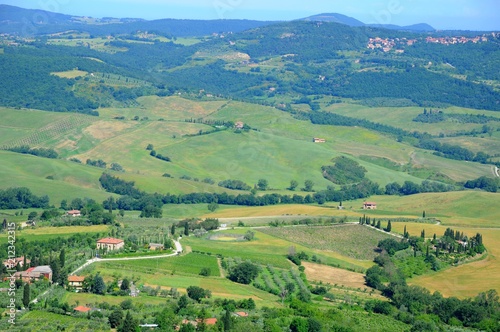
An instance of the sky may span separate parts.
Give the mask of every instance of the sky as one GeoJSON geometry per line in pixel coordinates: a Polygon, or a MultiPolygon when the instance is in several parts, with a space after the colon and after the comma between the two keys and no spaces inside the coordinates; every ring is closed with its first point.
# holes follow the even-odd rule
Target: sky
{"type": "Polygon", "coordinates": [[[370,23],[407,25],[419,23],[427,23],[437,29],[488,30],[500,31],[500,0],[306,0],[150,0],[0,0],[0,4],[6,4],[33,9],[41,9],[70,15],[100,17],[128,17],[150,19],[172,18],[183,19],[235,19],[278,20],[282,21],[302,18],[321,13],[339,13],[353,17],[363,22],[370,23]]]}

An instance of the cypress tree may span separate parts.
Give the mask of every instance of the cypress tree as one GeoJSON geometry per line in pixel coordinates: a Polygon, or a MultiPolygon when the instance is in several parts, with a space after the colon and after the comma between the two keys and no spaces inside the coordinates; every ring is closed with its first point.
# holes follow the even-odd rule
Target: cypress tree
{"type": "Polygon", "coordinates": [[[425,239],[425,229],[421,231],[421,238],[425,239]]]}
{"type": "Polygon", "coordinates": [[[59,259],[60,265],[62,269],[65,265],[65,250],[63,247],[60,252],[59,259]]]}
{"type": "Polygon", "coordinates": [[[127,311],[127,314],[122,324],[118,329],[118,332],[136,332],[139,327],[137,322],[135,320],[130,313],[130,311],[127,311]]]}
{"type": "Polygon", "coordinates": [[[184,235],[188,236],[189,234],[189,226],[187,222],[186,221],[184,228],[184,235]]]}
{"type": "Polygon", "coordinates": [[[377,229],[381,229],[381,223],[380,218],[377,222],[376,227],[377,229]]]}
{"type": "Polygon", "coordinates": [[[228,331],[231,330],[232,324],[231,318],[231,314],[229,310],[226,309],[225,315],[223,316],[222,320],[224,328],[224,331],[228,331]]]}
{"type": "Polygon", "coordinates": [[[391,232],[392,228],[391,222],[389,219],[386,230],[387,232],[391,232]]]}
{"type": "Polygon", "coordinates": [[[422,218],[426,218],[426,214],[425,209],[422,214],[422,218]]]}
{"type": "Polygon", "coordinates": [[[30,284],[28,283],[27,282],[24,286],[23,293],[23,298],[22,302],[25,308],[28,308],[30,301],[30,284]]]}

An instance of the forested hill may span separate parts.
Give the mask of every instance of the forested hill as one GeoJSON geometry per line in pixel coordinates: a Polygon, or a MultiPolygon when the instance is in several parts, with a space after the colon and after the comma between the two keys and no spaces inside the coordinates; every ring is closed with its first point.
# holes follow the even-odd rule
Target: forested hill
{"type": "Polygon", "coordinates": [[[239,32],[274,23],[269,21],[243,20],[234,19],[198,20],[164,19],[155,20],[106,18],[99,19],[66,15],[46,11],[26,9],[7,5],[0,5],[0,33],[14,33],[22,35],[39,35],[56,33],[71,30],[75,30],[88,33],[97,36],[105,36],[113,34],[127,34],[137,31],[153,31],[159,35],[181,37],[206,36],[215,33],[239,32]]]}
{"type": "MultiPolygon", "coordinates": [[[[16,36],[3,36],[3,47],[0,57],[4,84],[0,85],[0,106],[29,107],[55,111],[76,111],[94,114],[97,107],[126,106],[137,97],[147,94],[157,94],[163,96],[177,92],[197,94],[201,91],[224,98],[235,98],[275,106],[297,103],[309,104],[314,111],[319,107],[313,100],[322,96],[341,99],[346,98],[371,106],[403,106],[446,107],[452,105],[470,108],[500,111],[500,61],[500,34],[485,34],[472,37],[457,36],[436,38],[423,34],[363,26],[355,27],[329,22],[293,21],[257,27],[243,32],[193,38],[186,44],[150,31],[145,35],[136,31],[103,37],[72,31],[62,34],[40,36],[36,42],[16,36]],[[59,77],[53,73],[68,71],[79,68],[88,77],[59,77]],[[49,81],[58,89],[48,89],[49,81]],[[115,82],[110,78],[110,74],[117,74],[115,82]],[[97,72],[100,79],[90,75],[97,72]]],[[[187,33],[197,28],[190,25],[192,21],[183,21],[187,33]]],[[[113,24],[94,25],[90,24],[84,26],[105,29],[113,24]]],[[[121,26],[141,25],[146,22],[129,22],[121,26]]]]}

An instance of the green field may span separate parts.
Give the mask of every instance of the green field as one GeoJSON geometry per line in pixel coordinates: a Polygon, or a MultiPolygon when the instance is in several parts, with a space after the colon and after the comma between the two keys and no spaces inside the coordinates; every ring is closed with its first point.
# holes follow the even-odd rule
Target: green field
{"type": "MultiPolygon", "coordinates": [[[[23,230],[16,230],[16,238],[21,238],[27,241],[44,241],[55,238],[64,237],[68,237],[75,234],[84,233],[106,233],[109,227],[105,225],[94,225],[90,226],[73,226],[53,227],[27,228],[23,230]]],[[[0,243],[6,243],[8,237],[6,233],[2,233],[0,236],[0,243]]]]}
{"type": "Polygon", "coordinates": [[[216,257],[194,253],[190,253],[184,256],[140,260],[99,262],[96,266],[108,269],[116,269],[125,271],[129,271],[132,273],[138,272],[161,273],[166,275],[171,273],[180,274],[188,274],[195,275],[199,274],[202,268],[208,268],[211,272],[210,276],[218,276],[220,275],[216,257]]]}

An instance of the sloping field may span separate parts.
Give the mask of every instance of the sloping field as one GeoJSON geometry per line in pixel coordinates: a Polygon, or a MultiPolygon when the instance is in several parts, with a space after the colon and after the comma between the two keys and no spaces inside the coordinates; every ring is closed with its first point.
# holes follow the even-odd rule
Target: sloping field
{"type": "Polygon", "coordinates": [[[344,224],[346,225],[299,227],[279,227],[263,228],[260,231],[273,236],[284,239],[288,241],[300,244],[309,248],[316,249],[323,251],[333,251],[345,256],[360,260],[365,260],[372,261],[377,255],[376,248],[379,241],[392,237],[391,235],[376,231],[370,228],[355,224],[344,224]]]}
{"type": "MultiPolygon", "coordinates": [[[[483,241],[487,249],[487,257],[484,259],[455,267],[410,279],[409,283],[422,286],[432,291],[438,291],[446,296],[455,296],[461,298],[476,296],[480,292],[484,292],[490,289],[494,289],[500,292],[500,278],[497,277],[500,273],[500,229],[471,228],[461,227],[453,227],[454,230],[458,230],[468,235],[474,235],[480,232],[483,236],[483,241]]],[[[423,228],[426,232],[426,236],[431,237],[434,232],[441,236],[447,227],[445,226],[420,224],[406,223],[407,229],[412,235],[418,235],[423,228]]],[[[405,224],[401,223],[393,223],[393,229],[401,233],[405,224]]]]}

